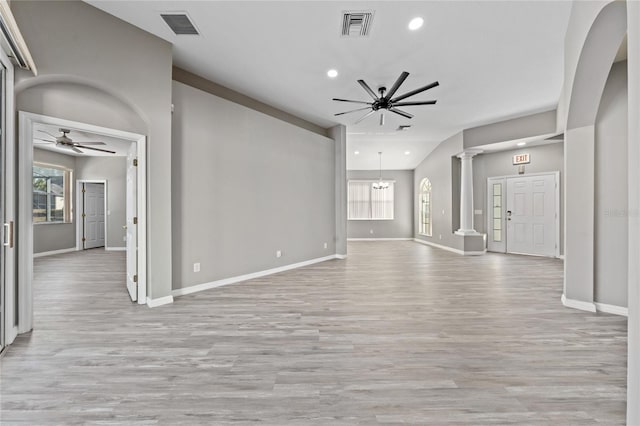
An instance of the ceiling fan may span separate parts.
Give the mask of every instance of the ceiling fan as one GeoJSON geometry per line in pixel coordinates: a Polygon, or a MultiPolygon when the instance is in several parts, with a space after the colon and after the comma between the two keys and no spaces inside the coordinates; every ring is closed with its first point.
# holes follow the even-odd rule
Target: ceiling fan
{"type": "MultiPolygon", "coordinates": [[[[373,102],[369,102],[335,98],[332,99],[335,101],[361,104],[368,105],[365,107],[334,114],[336,116],[371,109],[366,114],[354,123],[357,124],[365,119],[379,110],[386,110],[410,119],[414,116],[413,115],[396,107],[405,106],[428,105],[436,104],[436,100],[400,102],[403,100],[430,89],[439,85],[437,81],[423,87],[408,92],[394,98],[392,97],[410,74],[404,70],[388,92],[385,86],[378,88],[379,97],[364,80],[356,80],[373,99],[373,102]]],[[[380,114],[380,125],[384,125],[384,115],[380,114]]]]}
{"type": "Polygon", "coordinates": [[[72,130],[61,128],[58,130],[63,134],[60,136],[55,136],[43,130],[38,130],[38,131],[47,135],[55,139],[56,140],[50,140],[38,138],[34,138],[37,140],[46,143],[54,143],[58,146],[69,148],[77,153],[85,153],[78,148],[93,150],[114,154],[115,154],[115,151],[92,147],[86,145],[107,145],[103,142],[75,142],[70,138],[66,135],[72,130]]]}

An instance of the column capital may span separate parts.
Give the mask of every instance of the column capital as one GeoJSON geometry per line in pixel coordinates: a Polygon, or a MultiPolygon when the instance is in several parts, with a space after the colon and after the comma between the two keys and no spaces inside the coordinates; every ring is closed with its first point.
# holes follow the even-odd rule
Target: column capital
{"type": "Polygon", "coordinates": [[[456,155],[456,157],[461,158],[459,159],[472,158],[477,155],[482,153],[484,151],[480,150],[475,150],[469,149],[471,150],[466,150],[456,155]]]}

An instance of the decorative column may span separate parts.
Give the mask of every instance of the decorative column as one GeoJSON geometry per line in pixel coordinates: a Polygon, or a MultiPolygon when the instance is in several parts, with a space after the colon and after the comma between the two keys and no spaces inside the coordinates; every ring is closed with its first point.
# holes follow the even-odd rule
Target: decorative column
{"type": "Polygon", "coordinates": [[[458,235],[478,235],[477,231],[474,228],[474,216],[473,193],[473,177],[472,158],[482,152],[478,150],[471,151],[464,151],[456,156],[461,159],[461,174],[460,225],[460,229],[454,233],[458,235]]]}

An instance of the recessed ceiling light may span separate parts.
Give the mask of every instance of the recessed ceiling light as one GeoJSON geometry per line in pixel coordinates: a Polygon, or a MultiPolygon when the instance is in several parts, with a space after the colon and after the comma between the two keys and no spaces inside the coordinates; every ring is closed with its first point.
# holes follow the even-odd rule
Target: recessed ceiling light
{"type": "Polygon", "coordinates": [[[355,151],[354,153],[355,155],[359,155],[360,152],[359,151],[355,151]]]}
{"type": "Polygon", "coordinates": [[[517,143],[517,146],[525,146],[526,144],[526,142],[521,142],[517,143]]]}
{"type": "Polygon", "coordinates": [[[410,21],[408,26],[410,30],[414,31],[415,30],[416,30],[423,26],[424,20],[422,17],[415,17],[410,21]]]}
{"type": "Polygon", "coordinates": [[[410,151],[405,151],[404,154],[406,155],[410,155],[410,151]]]}
{"type": "Polygon", "coordinates": [[[338,75],[338,71],[334,69],[330,69],[327,73],[328,77],[333,78],[337,77],[338,75]]]}

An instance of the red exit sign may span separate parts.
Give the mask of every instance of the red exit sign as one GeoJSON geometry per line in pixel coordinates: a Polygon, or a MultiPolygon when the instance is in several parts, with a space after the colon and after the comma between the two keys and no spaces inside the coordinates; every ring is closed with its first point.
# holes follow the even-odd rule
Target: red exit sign
{"type": "Polygon", "coordinates": [[[530,158],[528,153],[526,154],[522,154],[514,155],[513,158],[513,164],[516,165],[522,164],[526,164],[530,163],[530,158]]]}

